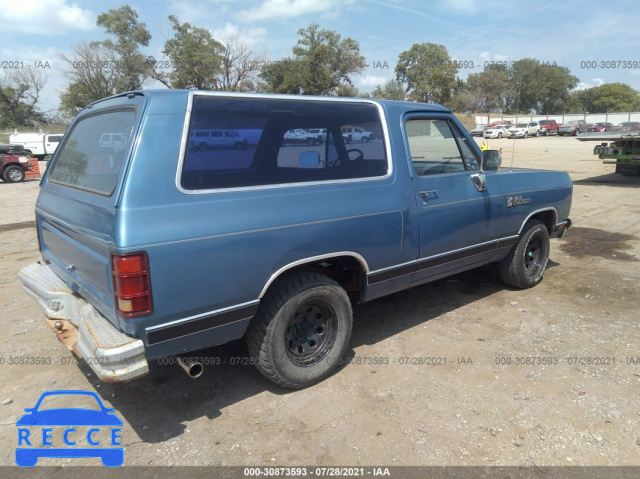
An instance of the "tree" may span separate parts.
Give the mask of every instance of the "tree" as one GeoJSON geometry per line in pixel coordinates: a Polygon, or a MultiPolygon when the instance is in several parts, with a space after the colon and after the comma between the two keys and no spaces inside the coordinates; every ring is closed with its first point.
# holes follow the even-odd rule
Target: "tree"
{"type": "Polygon", "coordinates": [[[114,38],[99,42],[83,43],[73,48],[73,56],[59,55],[66,66],[63,74],[69,82],[61,94],[61,109],[69,114],[73,114],[86,105],[105,97],[128,91],[141,89],[145,81],[154,75],[153,62],[140,52],[140,47],[148,46],[151,36],[144,23],[138,22],[136,12],[128,4],[116,9],[98,15],[97,25],[102,27],[114,38]]]}
{"type": "Polygon", "coordinates": [[[620,112],[635,111],[640,110],[640,93],[624,83],[611,83],[575,92],[573,95],[583,110],[592,113],[620,112]]]}
{"type": "Polygon", "coordinates": [[[114,51],[99,44],[89,44],[85,42],[73,48],[73,55],[69,57],[60,53],[60,58],[65,64],[63,74],[69,82],[60,97],[61,101],[60,109],[69,115],[73,115],[90,103],[106,97],[114,95],[119,92],[120,74],[116,66],[117,57],[114,51]]]}
{"type": "Polygon", "coordinates": [[[378,85],[371,94],[372,98],[384,99],[391,100],[405,100],[406,94],[404,87],[400,81],[393,79],[391,79],[382,86],[378,85]]]}
{"type": "Polygon", "coordinates": [[[309,95],[336,95],[340,91],[344,91],[345,86],[352,86],[351,75],[361,73],[366,65],[365,59],[359,52],[359,43],[351,38],[342,39],[336,31],[320,29],[318,24],[313,23],[308,28],[298,30],[299,39],[292,50],[294,57],[283,60],[269,65],[262,70],[260,76],[264,82],[262,86],[266,91],[294,93],[309,95]]]}
{"type": "Polygon", "coordinates": [[[395,69],[397,80],[405,84],[408,95],[411,100],[429,103],[447,104],[456,85],[457,66],[451,59],[445,46],[431,43],[413,44],[410,49],[401,53],[395,69]]]}
{"type": "Polygon", "coordinates": [[[264,81],[259,83],[258,88],[261,91],[270,93],[293,94],[304,95],[304,81],[301,69],[301,61],[287,57],[278,62],[267,64],[261,71],[259,77],[264,81]]]}
{"type": "Polygon", "coordinates": [[[0,128],[15,128],[23,126],[34,127],[47,122],[45,115],[39,110],[38,105],[40,98],[40,94],[47,82],[47,76],[43,71],[29,67],[21,70],[15,70],[0,77],[0,128]]]}
{"type": "Polygon", "coordinates": [[[577,86],[578,78],[572,75],[569,69],[555,64],[543,63],[536,59],[526,58],[517,61],[507,70],[509,87],[506,95],[505,108],[506,112],[533,112],[547,114],[562,113],[565,109],[569,100],[569,91],[577,86]]]}
{"type": "Polygon", "coordinates": [[[209,31],[203,28],[195,27],[188,23],[181,24],[176,16],[170,14],[169,18],[174,32],[174,37],[166,41],[163,52],[171,61],[172,68],[169,74],[155,72],[154,77],[170,88],[176,88],[215,89],[216,85],[215,77],[222,72],[223,52],[224,48],[222,44],[214,39],[209,31]]]}
{"type": "Polygon", "coordinates": [[[216,89],[226,91],[253,91],[256,89],[257,77],[261,67],[268,61],[268,55],[265,53],[257,53],[252,50],[247,43],[235,36],[227,36],[220,39],[223,48],[222,53],[221,72],[216,77],[216,89]]]}
{"type": "Polygon", "coordinates": [[[468,76],[466,85],[466,89],[474,100],[475,106],[474,111],[490,113],[491,112],[498,112],[502,111],[503,105],[503,94],[507,88],[508,84],[508,77],[506,73],[498,70],[489,70],[478,73],[473,73],[468,76]]]}
{"type": "Polygon", "coordinates": [[[152,71],[152,61],[143,55],[140,51],[141,46],[147,47],[152,36],[144,23],[139,22],[137,12],[127,4],[117,9],[112,9],[105,13],[101,13],[97,19],[97,25],[104,28],[107,34],[113,35],[114,39],[108,39],[102,42],[96,42],[106,48],[114,51],[117,55],[116,67],[119,74],[118,91],[128,91],[141,89],[145,80],[149,77],[152,71]]]}

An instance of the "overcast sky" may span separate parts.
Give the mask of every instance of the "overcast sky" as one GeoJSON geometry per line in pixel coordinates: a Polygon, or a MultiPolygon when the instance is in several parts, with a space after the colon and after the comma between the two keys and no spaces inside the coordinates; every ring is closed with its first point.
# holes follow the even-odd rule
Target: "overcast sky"
{"type": "MultiPolygon", "coordinates": [[[[461,69],[458,75],[465,79],[468,73],[481,72],[486,61],[514,61],[527,57],[568,67],[581,82],[579,89],[611,82],[623,82],[640,91],[640,37],[636,31],[640,22],[638,3],[631,0],[612,2],[584,0],[545,1],[439,0],[242,0],[160,0],[145,2],[136,0],[129,2],[152,33],[151,45],[143,52],[161,61],[164,42],[170,35],[168,15],[176,15],[180,21],[209,29],[216,36],[234,34],[248,41],[256,51],[265,51],[273,61],[289,55],[297,39],[297,31],[316,21],[323,29],[332,29],[357,40],[369,66],[362,75],[354,77],[355,85],[366,92],[392,78],[398,55],[416,43],[430,42],[445,45],[451,56],[475,68],[461,69]],[[617,61],[626,61],[636,68],[625,68],[617,61]]],[[[69,53],[71,47],[83,41],[104,40],[103,30],[95,25],[98,14],[124,5],[124,1],[102,0],[77,1],[69,0],[0,0],[0,23],[4,26],[0,44],[0,68],[15,64],[45,66],[49,81],[41,107],[46,110],[57,108],[59,91],[64,84],[58,52],[69,53]]]]}

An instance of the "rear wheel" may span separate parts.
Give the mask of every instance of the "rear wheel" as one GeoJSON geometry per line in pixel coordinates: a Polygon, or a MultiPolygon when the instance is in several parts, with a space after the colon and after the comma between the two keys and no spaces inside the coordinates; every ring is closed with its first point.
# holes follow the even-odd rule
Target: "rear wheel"
{"type": "Polygon", "coordinates": [[[350,301],[344,289],[337,283],[324,275],[313,273],[294,273],[279,279],[274,283],[263,300],[247,331],[247,341],[248,349],[259,371],[270,380],[282,386],[293,389],[306,387],[323,379],[340,363],[348,345],[352,326],[352,313],[350,301]]]}
{"type": "Polygon", "coordinates": [[[501,278],[506,284],[523,289],[533,287],[541,281],[548,262],[550,247],[549,234],[545,225],[537,220],[530,220],[525,225],[521,233],[518,243],[514,246],[505,259],[500,262],[499,269],[501,278]]]}
{"type": "Polygon", "coordinates": [[[8,167],[4,170],[3,177],[5,181],[9,183],[13,183],[20,182],[24,180],[25,176],[24,170],[18,166],[13,165],[8,167]]]}

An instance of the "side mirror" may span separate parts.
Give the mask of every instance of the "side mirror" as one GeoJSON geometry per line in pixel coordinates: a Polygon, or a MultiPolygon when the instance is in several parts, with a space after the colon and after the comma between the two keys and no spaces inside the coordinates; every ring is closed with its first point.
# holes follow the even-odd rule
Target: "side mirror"
{"type": "Polygon", "coordinates": [[[299,166],[302,168],[316,168],[320,165],[321,161],[320,157],[320,153],[316,151],[308,151],[300,153],[299,158],[299,166]]]}
{"type": "Polygon", "coordinates": [[[481,169],[483,171],[498,171],[501,164],[501,154],[499,150],[483,150],[481,169]]]}

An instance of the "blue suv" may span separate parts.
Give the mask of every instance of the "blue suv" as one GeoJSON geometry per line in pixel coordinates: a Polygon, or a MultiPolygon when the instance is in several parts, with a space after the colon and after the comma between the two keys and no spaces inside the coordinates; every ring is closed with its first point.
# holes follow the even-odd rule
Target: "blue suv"
{"type": "Polygon", "coordinates": [[[189,352],[246,337],[250,354],[261,373],[278,384],[292,389],[311,385],[331,373],[347,350],[352,326],[352,303],[363,302],[486,264],[496,263],[506,284],[524,289],[541,282],[550,253],[549,237],[560,236],[571,226],[572,181],[565,172],[501,169],[499,151],[482,151],[449,110],[430,104],[356,99],[170,90],[142,91],[114,96],[86,107],[73,121],[42,179],[36,214],[42,261],[24,268],[20,274],[25,288],[64,334],[104,382],[126,382],[146,374],[150,360],[189,352]],[[248,141],[240,148],[191,148],[189,143],[194,131],[231,131],[248,141]],[[326,131],[322,142],[288,142],[288,131],[326,131]],[[366,142],[350,143],[344,129],[370,132],[366,142]],[[106,146],[99,144],[103,133],[119,134],[127,141],[106,146]]]}

